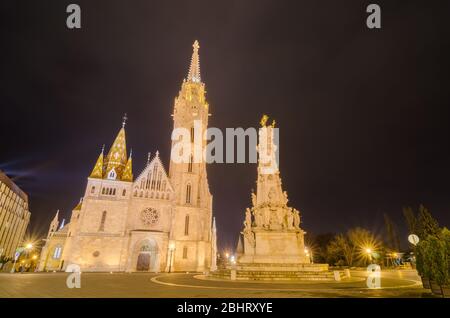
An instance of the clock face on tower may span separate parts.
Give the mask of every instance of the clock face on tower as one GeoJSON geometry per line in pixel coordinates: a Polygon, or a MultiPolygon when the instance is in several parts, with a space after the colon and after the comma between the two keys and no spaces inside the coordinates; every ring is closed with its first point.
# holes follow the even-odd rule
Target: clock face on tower
{"type": "Polygon", "coordinates": [[[159,213],[156,209],[152,208],[147,208],[142,211],[140,216],[143,223],[148,226],[155,225],[159,222],[159,217],[160,217],[159,213]]]}

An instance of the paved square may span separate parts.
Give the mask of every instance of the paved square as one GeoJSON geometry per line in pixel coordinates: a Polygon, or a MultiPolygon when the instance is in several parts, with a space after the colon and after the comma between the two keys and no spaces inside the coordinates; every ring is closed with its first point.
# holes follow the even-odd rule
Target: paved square
{"type": "Polygon", "coordinates": [[[382,271],[381,289],[369,289],[366,285],[366,273],[362,271],[352,271],[352,278],[338,282],[238,282],[211,280],[206,279],[199,274],[175,273],[169,274],[131,273],[81,273],[81,288],[69,289],[66,285],[67,273],[36,273],[14,274],[4,273],[0,274],[0,297],[55,297],[59,298],[76,297],[115,297],[162,298],[169,297],[173,298],[220,297],[227,298],[246,297],[250,298],[285,297],[301,298],[306,297],[427,297],[433,297],[429,291],[422,288],[420,280],[415,271],[405,270],[396,271],[382,271]]]}

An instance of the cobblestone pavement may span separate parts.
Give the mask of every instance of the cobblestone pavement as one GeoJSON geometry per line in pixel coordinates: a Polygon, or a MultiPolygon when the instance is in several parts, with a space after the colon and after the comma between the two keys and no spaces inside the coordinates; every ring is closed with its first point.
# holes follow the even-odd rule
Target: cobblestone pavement
{"type": "Polygon", "coordinates": [[[209,280],[199,274],[183,274],[177,273],[167,274],[135,273],[131,274],[123,273],[81,273],[81,288],[69,289],[66,285],[67,273],[34,273],[14,274],[4,273],[0,274],[0,297],[147,297],[222,297],[227,298],[246,297],[251,298],[284,297],[423,297],[432,297],[430,292],[422,288],[420,280],[415,271],[407,270],[400,270],[396,271],[382,271],[381,289],[369,289],[366,285],[366,273],[362,271],[352,271],[352,278],[337,282],[237,282],[214,280],[209,280]]]}

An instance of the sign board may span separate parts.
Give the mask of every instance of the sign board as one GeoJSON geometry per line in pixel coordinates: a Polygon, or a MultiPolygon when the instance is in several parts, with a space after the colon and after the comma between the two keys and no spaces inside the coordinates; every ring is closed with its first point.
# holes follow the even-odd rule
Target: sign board
{"type": "Polygon", "coordinates": [[[412,234],[408,236],[408,240],[411,244],[416,245],[420,242],[418,241],[420,241],[418,236],[414,234],[412,234]]]}

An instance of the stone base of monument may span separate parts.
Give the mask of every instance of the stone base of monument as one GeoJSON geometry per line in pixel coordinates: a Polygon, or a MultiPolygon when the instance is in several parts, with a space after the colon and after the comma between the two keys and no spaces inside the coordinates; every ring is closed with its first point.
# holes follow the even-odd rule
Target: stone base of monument
{"type": "MultiPolygon", "coordinates": [[[[212,272],[208,273],[210,277],[216,278],[245,281],[333,281],[337,279],[334,272],[328,270],[328,264],[307,264],[287,263],[283,264],[253,263],[251,264],[240,264],[212,272]]],[[[339,277],[343,277],[343,273],[339,273],[339,277]]]]}

